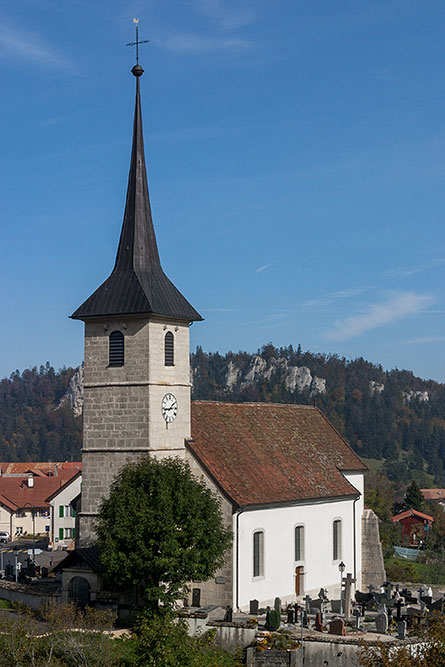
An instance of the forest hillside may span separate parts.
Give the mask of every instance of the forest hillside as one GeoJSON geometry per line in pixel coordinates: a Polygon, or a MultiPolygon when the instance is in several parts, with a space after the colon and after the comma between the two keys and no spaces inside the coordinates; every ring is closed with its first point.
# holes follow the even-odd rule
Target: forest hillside
{"type": "MultiPolygon", "coordinates": [[[[222,354],[205,352],[199,347],[191,356],[191,375],[194,399],[229,401],[257,401],[305,404],[316,404],[358,453],[399,486],[415,478],[421,487],[445,486],[445,385],[416,377],[409,370],[386,370],[361,358],[350,360],[327,354],[315,354],[291,345],[279,349],[268,343],[254,354],[243,352],[222,354]]],[[[81,440],[82,369],[64,368],[57,371],[48,363],[43,366],[14,373],[0,382],[0,459],[13,461],[40,460],[79,460],[81,440]]]]}

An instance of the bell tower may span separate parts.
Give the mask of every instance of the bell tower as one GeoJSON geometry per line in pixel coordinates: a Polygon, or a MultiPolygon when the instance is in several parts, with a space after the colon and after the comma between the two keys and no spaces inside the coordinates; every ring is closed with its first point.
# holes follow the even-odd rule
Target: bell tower
{"type": "Polygon", "coordinates": [[[128,461],[136,461],[145,456],[185,456],[184,440],[190,438],[190,406],[189,325],[203,319],[165,275],[161,267],[150,207],[144,150],[140,95],[140,78],[145,70],[137,63],[131,71],[136,80],[136,95],[130,168],[124,217],[114,269],[108,278],[70,317],[85,322],[84,383],[84,416],[82,462],[82,491],[78,541],[79,546],[87,546],[95,539],[93,526],[101,499],[107,496],[110,485],[120,468],[128,461]]]}

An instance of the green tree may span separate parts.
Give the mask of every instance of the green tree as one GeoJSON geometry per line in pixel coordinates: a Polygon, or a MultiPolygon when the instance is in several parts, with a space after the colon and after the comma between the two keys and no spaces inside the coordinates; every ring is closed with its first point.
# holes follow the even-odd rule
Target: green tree
{"type": "Polygon", "coordinates": [[[211,577],[223,563],[225,553],[231,541],[231,530],[225,527],[222,518],[219,499],[208,489],[204,482],[194,477],[187,463],[175,458],[167,458],[160,461],[147,457],[141,463],[125,465],[112,484],[109,498],[102,502],[96,527],[104,577],[109,585],[119,588],[133,586],[144,591],[144,607],[152,613],[170,609],[185,594],[188,582],[194,580],[205,580],[211,577]]]}
{"type": "Polygon", "coordinates": [[[414,479],[407,489],[405,496],[404,503],[405,509],[414,509],[420,511],[424,508],[424,498],[417,483],[414,479]]]}

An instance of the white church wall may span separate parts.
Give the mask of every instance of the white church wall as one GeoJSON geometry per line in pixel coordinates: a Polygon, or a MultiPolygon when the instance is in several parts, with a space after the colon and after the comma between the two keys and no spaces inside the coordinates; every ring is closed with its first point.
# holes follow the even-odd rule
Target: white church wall
{"type": "MultiPolygon", "coordinates": [[[[238,606],[243,610],[247,610],[251,599],[258,599],[261,605],[272,605],[276,596],[287,602],[295,602],[295,569],[297,565],[304,565],[303,589],[302,594],[316,596],[321,587],[327,588],[330,599],[339,597],[340,581],[339,563],[342,559],[346,566],[345,572],[354,572],[354,562],[353,499],[332,501],[316,502],[301,505],[244,511],[239,518],[239,541],[238,606]],[[255,531],[264,531],[264,575],[253,577],[253,536],[255,531]],[[295,562],[295,529],[297,525],[304,525],[304,561],[295,562]],[[333,560],[333,521],[341,519],[341,549],[340,558],[333,560]]],[[[361,544],[356,525],[356,558],[358,558],[361,544]]],[[[234,585],[234,599],[236,604],[236,579],[234,585]]],[[[236,567],[236,544],[234,550],[234,564],[236,567]]],[[[236,537],[236,514],[233,526],[236,537]]]]}
{"type": "Polygon", "coordinates": [[[362,540],[362,519],[364,508],[364,474],[360,471],[355,471],[353,472],[345,472],[343,473],[346,478],[360,493],[360,497],[355,504],[355,519],[356,541],[356,568],[355,575],[356,577],[355,590],[361,590],[362,584],[362,554],[361,550],[362,540]]]}

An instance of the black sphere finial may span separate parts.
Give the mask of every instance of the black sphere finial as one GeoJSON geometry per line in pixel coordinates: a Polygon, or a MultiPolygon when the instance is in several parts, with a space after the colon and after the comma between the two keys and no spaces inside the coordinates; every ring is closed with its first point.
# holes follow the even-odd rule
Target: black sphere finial
{"type": "Polygon", "coordinates": [[[136,77],[140,77],[144,73],[144,69],[138,64],[136,64],[132,69],[131,71],[134,76],[136,77]]]}

